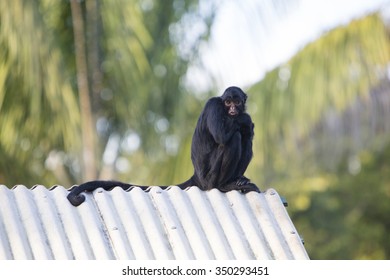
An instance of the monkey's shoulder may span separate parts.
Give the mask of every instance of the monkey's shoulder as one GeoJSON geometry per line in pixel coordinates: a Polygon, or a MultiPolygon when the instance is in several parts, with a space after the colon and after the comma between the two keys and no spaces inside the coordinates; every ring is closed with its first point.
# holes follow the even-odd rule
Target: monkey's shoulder
{"type": "Polygon", "coordinates": [[[206,103],[204,107],[204,112],[207,113],[215,113],[218,111],[224,110],[223,109],[223,103],[221,97],[211,97],[206,103]]]}

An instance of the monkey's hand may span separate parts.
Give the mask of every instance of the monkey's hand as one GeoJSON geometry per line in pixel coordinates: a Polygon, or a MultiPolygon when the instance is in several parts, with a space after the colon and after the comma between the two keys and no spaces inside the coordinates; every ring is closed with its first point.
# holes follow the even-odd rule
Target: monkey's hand
{"type": "Polygon", "coordinates": [[[247,136],[252,137],[254,133],[254,125],[249,115],[245,113],[244,113],[239,116],[238,116],[236,121],[240,128],[240,133],[244,136],[249,137],[247,136]]]}
{"type": "Polygon", "coordinates": [[[254,124],[252,123],[248,125],[246,124],[241,126],[240,128],[240,132],[242,136],[250,138],[253,137],[254,133],[254,124]]]}
{"type": "Polygon", "coordinates": [[[253,123],[252,122],[250,115],[246,113],[243,113],[238,116],[237,116],[236,120],[239,125],[241,126],[246,125],[248,126],[253,123]]]}

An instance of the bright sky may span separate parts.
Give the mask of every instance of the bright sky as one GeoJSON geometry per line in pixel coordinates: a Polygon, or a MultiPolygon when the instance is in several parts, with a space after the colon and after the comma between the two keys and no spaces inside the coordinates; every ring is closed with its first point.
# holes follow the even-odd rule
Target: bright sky
{"type": "Polygon", "coordinates": [[[210,73],[206,73],[193,68],[190,75],[192,80],[193,87],[200,91],[207,89],[210,74],[216,79],[218,90],[221,91],[231,85],[236,85],[244,88],[260,80],[266,72],[286,61],[308,43],[321,36],[325,32],[341,24],[346,24],[353,19],[357,18],[390,4],[390,0],[286,0],[281,9],[275,9],[270,6],[271,1],[257,0],[248,0],[242,1],[226,0],[222,2],[216,17],[209,44],[202,46],[201,53],[204,66],[210,73]]]}

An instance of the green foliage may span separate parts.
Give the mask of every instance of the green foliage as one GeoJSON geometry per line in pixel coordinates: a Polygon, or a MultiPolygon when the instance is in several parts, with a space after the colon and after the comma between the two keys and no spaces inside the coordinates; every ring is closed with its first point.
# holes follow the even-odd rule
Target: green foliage
{"type": "Polygon", "coordinates": [[[15,0],[17,1],[1,1],[0,6],[0,127],[1,134],[0,141],[0,157],[4,160],[0,162],[0,177],[4,183],[17,183],[28,182],[32,179],[42,177],[44,181],[50,177],[50,172],[46,171],[43,164],[50,151],[55,149],[74,151],[81,148],[78,144],[79,114],[76,96],[68,81],[69,74],[64,67],[64,62],[59,51],[56,47],[55,37],[51,29],[47,27],[39,10],[41,6],[31,1],[15,0]]]}
{"type": "MultiPolygon", "coordinates": [[[[388,235],[390,224],[388,217],[390,210],[389,200],[390,196],[390,145],[380,153],[362,152],[359,157],[362,165],[360,173],[353,175],[348,170],[348,162],[343,162],[337,174],[323,174],[322,176],[332,176],[333,180],[329,181],[323,189],[314,191],[307,194],[308,203],[300,210],[295,209],[293,217],[299,231],[305,238],[305,245],[312,259],[390,259],[390,239],[388,235]]],[[[291,205],[296,204],[293,198],[291,205]]]]}
{"type": "Polygon", "coordinates": [[[387,30],[379,15],[371,15],[329,32],[303,49],[287,63],[268,73],[264,80],[249,90],[255,124],[255,158],[249,169],[249,177],[268,186],[273,186],[288,199],[290,216],[303,238],[310,257],[314,259],[388,259],[390,251],[389,227],[388,216],[390,212],[389,200],[390,190],[389,160],[390,156],[390,132],[388,124],[390,110],[387,69],[390,58],[390,43],[387,30]]]}
{"type": "MultiPolygon", "coordinates": [[[[310,257],[317,259],[339,259],[390,258],[389,221],[390,169],[388,161],[390,154],[388,121],[390,117],[387,70],[390,59],[390,41],[385,25],[378,15],[371,15],[330,32],[304,48],[287,63],[268,73],[264,80],[249,89],[249,110],[255,122],[254,158],[246,174],[263,189],[271,185],[288,199],[290,214],[299,232],[303,235],[310,257]]],[[[183,83],[188,66],[197,56],[198,44],[207,37],[213,14],[205,15],[200,13],[197,0],[139,1],[135,0],[123,1],[80,1],[85,28],[89,87],[92,111],[99,143],[95,150],[99,161],[96,165],[102,179],[111,177],[140,184],[174,184],[188,178],[193,171],[190,159],[191,136],[203,103],[187,91],[183,83]]],[[[69,186],[82,180],[82,112],[77,85],[73,27],[74,21],[69,1],[37,0],[0,1],[0,158],[0,183],[12,186],[19,183],[30,186],[36,184],[69,186]]]]}
{"type": "MultiPolygon", "coordinates": [[[[96,165],[103,178],[112,177],[125,180],[151,182],[153,170],[163,164],[175,164],[173,157],[177,152],[181,138],[189,136],[188,120],[198,109],[192,105],[199,103],[193,96],[187,94],[181,82],[188,65],[196,55],[196,46],[207,34],[209,21],[213,17],[200,15],[196,1],[127,1],[81,1],[85,31],[88,71],[88,79],[93,119],[96,123],[99,144],[91,150],[96,152],[98,161],[96,165]],[[191,23],[204,24],[204,32],[193,34],[192,40],[184,49],[178,43],[188,31],[191,23]],[[137,135],[141,145],[132,150],[125,146],[128,135],[137,135]],[[122,169],[123,174],[118,175],[115,164],[119,158],[133,169],[122,169]],[[107,150],[108,139],[117,139],[117,148],[107,150]],[[106,161],[103,156],[104,152],[113,156],[114,160],[106,161]]],[[[73,26],[72,14],[69,1],[42,0],[38,1],[15,0],[0,2],[0,156],[4,159],[0,163],[0,182],[11,186],[19,182],[29,186],[37,183],[46,185],[59,184],[67,186],[82,180],[81,165],[83,160],[81,108],[77,86],[73,26]]]]}
{"type": "MultiPolygon", "coordinates": [[[[274,179],[287,176],[295,171],[304,170],[304,173],[315,172],[317,167],[335,167],[339,156],[347,150],[340,146],[348,139],[357,137],[344,127],[336,127],[339,131],[338,137],[326,140],[325,133],[320,133],[324,121],[332,122],[333,117],[344,112],[358,100],[370,104],[374,103],[370,98],[370,90],[380,84],[382,80],[386,78],[388,61],[390,60],[390,41],[382,19],[378,15],[373,15],[354,21],[347,26],[333,30],[316,41],[308,45],[287,63],[268,73],[264,80],[252,87],[249,91],[256,127],[255,136],[256,155],[257,159],[251,169],[256,180],[267,185],[274,183],[274,179]],[[338,151],[332,154],[332,150],[338,151]]],[[[371,117],[384,118],[373,111],[371,117]]]]}

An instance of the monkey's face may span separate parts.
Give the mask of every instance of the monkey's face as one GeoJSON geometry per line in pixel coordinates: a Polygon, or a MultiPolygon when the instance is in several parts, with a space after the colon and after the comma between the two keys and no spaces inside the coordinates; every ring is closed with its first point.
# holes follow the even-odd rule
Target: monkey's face
{"type": "Polygon", "coordinates": [[[228,114],[228,115],[233,117],[239,115],[242,111],[242,106],[243,108],[242,101],[238,99],[226,99],[224,102],[225,109],[228,114]]]}
{"type": "Polygon", "coordinates": [[[225,90],[225,91],[221,98],[222,98],[223,104],[226,112],[229,116],[234,117],[238,116],[239,115],[245,111],[245,105],[247,97],[247,96],[240,88],[236,87],[230,87],[225,90]]]}

